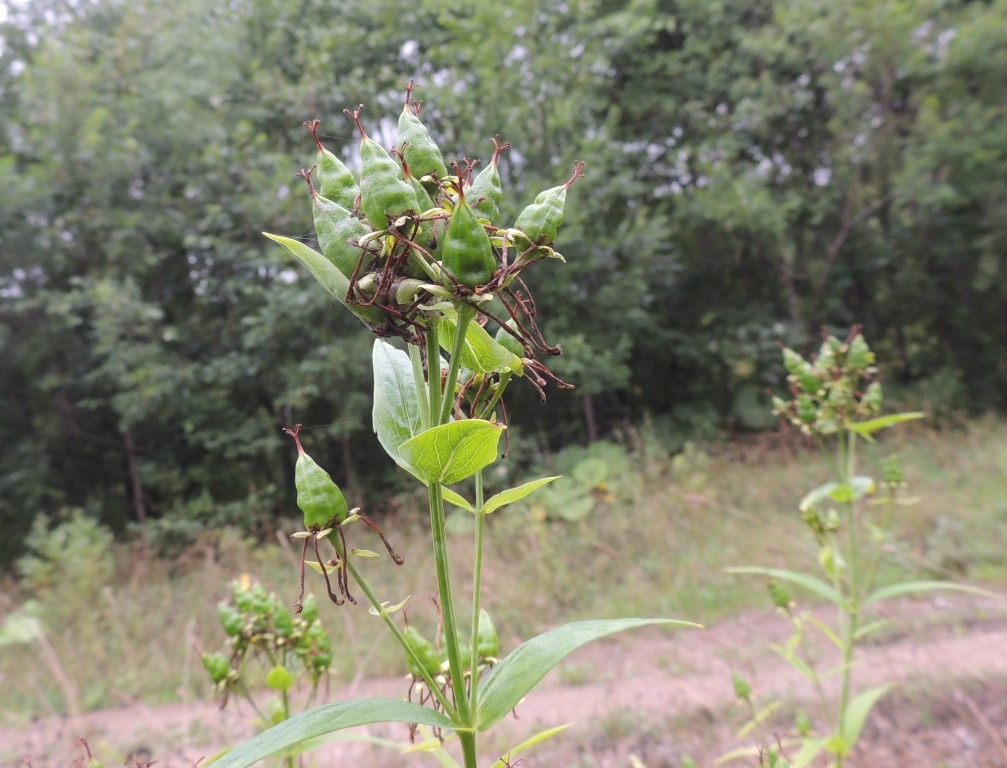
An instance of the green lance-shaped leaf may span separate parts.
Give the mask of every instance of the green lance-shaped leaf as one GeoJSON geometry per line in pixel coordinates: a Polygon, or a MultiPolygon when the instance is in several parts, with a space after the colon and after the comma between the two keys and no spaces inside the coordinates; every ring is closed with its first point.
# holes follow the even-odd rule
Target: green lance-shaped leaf
{"type": "Polygon", "coordinates": [[[793,571],[759,567],[736,567],[725,569],[727,573],[738,574],[752,574],[766,576],[770,578],[796,584],[827,600],[840,607],[845,606],[845,599],[834,587],[815,577],[802,573],[793,571]]]}
{"type": "Polygon", "coordinates": [[[524,233],[533,244],[551,246],[556,239],[559,226],[563,223],[567,190],[583,173],[583,163],[578,163],[571,178],[563,185],[546,190],[537,196],[534,203],[525,208],[517,218],[514,227],[524,233]]]}
{"type": "Polygon", "coordinates": [[[430,136],[428,131],[407,100],[398,121],[397,145],[403,148],[404,159],[418,179],[435,172],[442,181],[449,175],[440,150],[430,136]]]}
{"type": "Polygon", "coordinates": [[[549,631],[522,644],[488,672],[479,686],[479,708],[476,720],[477,730],[484,731],[491,727],[511,711],[530,690],[557,664],[576,649],[589,642],[615,633],[648,625],[674,625],[700,628],[699,624],[667,619],[615,619],[574,622],[549,631]]]}
{"type": "Polygon", "coordinates": [[[372,414],[373,428],[383,448],[396,463],[403,464],[398,451],[401,445],[422,431],[418,397],[426,397],[426,393],[418,394],[409,356],[383,340],[375,339],[372,355],[374,378],[374,396],[372,414]]]}
{"type": "Polygon", "coordinates": [[[923,418],[925,414],[921,412],[908,412],[910,413],[893,414],[873,419],[868,421],[851,423],[847,424],[848,430],[868,439],[870,439],[873,433],[894,425],[923,418]]]}
{"type": "Polygon", "coordinates": [[[483,514],[489,514],[504,506],[518,502],[540,488],[560,478],[555,476],[531,481],[520,486],[503,491],[493,496],[486,501],[479,512],[483,514]]]}
{"type": "Polygon", "coordinates": [[[351,727],[382,722],[416,723],[447,729],[455,727],[449,719],[430,708],[389,698],[376,698],[334,702],[298,714],[243,743],[213,762],[214,768],[245,768],[261,760],[306,740],[351,727]]]}
{"type": "Polygon", "coordinates": [[[318,135],[318,127],[321,121],[313,120],[303,124],[312,132],[318,151],[316,161],[317,173],[321,195],[346,209],[353,210],[358,195],[360,191],[352,172],[347,167],[338,157],[324,147],[318,135]]]}
{"type": "Polygon", "coordinates": [[[889,683],[866,690],[850,701],[847,705],[843,722],[843,729],[840,735],[843,743],[841,753],[844,757],[851,751],[858,741],[864,725],[869,714],[877,702],[893,687],[889,683]]]}
{"type": "Polygon", "coordinates": [[[476,510],[464,497],[448,488],[443,488],[442,491],[444,501],[454,506],[472,513],[476,513],[476,510]]]}
{"type": "Polygon", "coordinates": [[[996,593],[969,585],[946,581],[913,581],[893,584],[879,588],[866,597],[864,601],[864,606],[890,599],[907,595],[933,591],[955,591],[981,595],[988,597],[997,597],[996,593]]]}
{"type": "MultiPolygon", "coordinates": [[[[461,355],[461,366],[474,373],[510,372],[520,376],[524,370],[521,359],[497,341],[477,322],[469,323],[461,355]]],[[[457,327],[457,318],[444,317],[439,324],[439,338],[441,346],[449,352],[453,349],[457,327]]]]}
{"type": "Polygon", "coordinates": [[[394,218],[410,210],[419,214],[419,204],[414,190],[403,178],[399,165],[382,146],[368,137],[359,119],[359,109],[355,112],[346,111],[354,118],[361,136],[361,209],[375,230],[387,230],[390,217],[394,218]]]}
{"type": "Polygon", "coordinates": [[[468,419],[430,428],[399,446],[399,455],[425,483],[453,484],[469,477],[493,462],[497,457],[499,439],[504,427],[485,420],[468,419]]]}
{"type": "Polygon", "coordinates": [[[347,303],[346,299],[349,288],[349,280],[334,264],[319,253],[298,240],[268,233],[262,233],[268,238],[282,246],[305,266],[328,292],[370,327],[382,324],[385,317],[379,308],[372,306],[364,307],[347,303]]]}

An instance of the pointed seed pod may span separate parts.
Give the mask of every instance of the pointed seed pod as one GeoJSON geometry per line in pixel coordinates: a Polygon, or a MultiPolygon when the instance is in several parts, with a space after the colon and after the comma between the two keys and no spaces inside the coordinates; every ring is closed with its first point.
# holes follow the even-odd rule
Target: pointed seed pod
{"type": "Polygon", "coordinates": [[[306,529],[316,531],[326,527],[333,521],[340,522],[348,517],[348,506],[343,494],[327,472],[305,453],[299,439],[300,424],[292,430],[284,430],[294,438],[298,452],[298,457],[295,467],[295,485],[297,492],[297,503],[303,514],[306,529]]]}
{"type": "Polygon", "coordinates": [[[222,601],[217,605],[218,616],[227,635],[232,637],[240,634],[243,627],[243,619],[240,613],[227,602],[222,601]]]}
{"type": "Polygon", "coordinates": [[[300,614],[301,618],[310,625],[318,618],[318,611],[317,600],[313,594],[310,593],[304,597],[302,604],[302,610],[300,614]]]}
{"type": "Polygon", "coordinates": [[[418,116],[419,109],[412,106],[410,101],[413,84],[410,80],[403,110],[399,117],[397,143],[401,146],[405,144],[404,157],[418,178],[433,174],[442,180],[449,175],[442,154],[418,116]]]}
{"type": "Polygon", "coordinates": [[[846,359],[846,363],[848,367],[861,372],[874,363],[875,359],[874,353],[870,350],[862,335],[858,333],[850,343],[846,359]]]}
{"type": "Polygon", "coordinates": [[[219,653],[204,653],[201,658],[203,664],[214,684],[220,683],[228,677],[230,670],[228,659],[219,653]]]}
{"type": "Polygon", "coordinates": [[[309,171],[301,171],[298,175],[307,181],[312,199],[313,217],[319,248],[324,256],[337,267],[344,276],[351,278],[356,270],[362,253],[361,248],[352,244],[350,240],[359,240],[371,231],[365,222],[353,215],[349,210],[319,193],[312,184],[309,171]]]}
{"type": "Polygon", "coordinates": [[[484,609],[480,609],[477,646],[478,656],[485,658],[495,658],[499,656],[500,650],[500,644],[498,634],[494,624],[489,614],[484,609]]]}
{"type": "Polygon", "coordinates": [[[410,185],[416,194],[420,213],[430,210],[436,206],[423,184],[412,174],[411,168],[405,156],[405,150],[408,144],[399,146],[398,152],[405,181],[410,185]]]}
{"type": "Polygon", "coordinates": [[[411,674],[416,678],[422,677],[424,671],[432,677],[440,673],[440,662],[433,646],[415,627],[407,625],[403,634],[406,644],[419,660],[422,670],[412,658],[408,658],[409,669],[411,674]]]}
{"type": "Polygon", "coordinates": [[[354,118],[361,135],[361,144],[360,148],[362,168],[360,193],[361,197],[360,208],[375,230],[388,230],[389,218],[394,219],[408,211],[419,212],[419,205],[415,192],[402,176],[400,167],[384,148],[368,137],[359,119],[360,107],[355,112],[345,111],[354,118]]]}
{"type": "Polygon", "coordinates": [[[500,137],[496,136],[492,139],[495,149],[492,159],[489,165],[476,176],[467,192],[469,198],[472,202],[472,206],[478,215],[486,219],[493,225],[498,225],[500,218],[500,205],[502,201],[502,184],[498,169],[498,162],[501,152],[511,146],[509,143],[500,144],[500,137]]]}
{"type": "Polygon", "coordinates": [[[563,223],[567,189],[583,174],[584,163],[580,162],[574,165],[574,171],[570,179],[563,185],[546,190],[537,196],[534,203],[523,210],[515,223],[515,227],[523,232],[534,244],[550,246],[555,242],[559,226],[563,223]]]}
{"type": "MultiPolygon", "coordinates": [[[[519,340],[509,333],[503,328],[499,328],[495,336],[495,341],[516,356],[522,358],[527,354],[523,344],[519,340]]],[[[505,321],[510,328],[516,329],[516,322],[512,319],[505,321]]]]}
{"type": "Polygon", "coordinates": [[[318,150],[316,162],[321,195],[346,208],[352,210],[360,190],[352,173],[339,158],[324,147],[318,135],[319,120],[305,121],[304,126],[312,133],[318,150]]]}
{"type": "Polygon", "coordinates": [[[497,270],[497,263],[488,234],[467,202],[463,191],[459,190],[458,200],[451,215],[441,248],[441,256],[445,269],[460,283],[470,288],[486,284],[497,270]]]}
{"type": "Polygon", "coordinates": [[[273,623],[277,634],[283,637],[288,637],[293,633],[294,627],[294,621],[293,616],[290,612],[284,605],[277,603],[273,616],[273,623]]]}
{"type": "Polygon", "coordinates": [[[752,688],[745,678],[735,671],[732,678],[734,690],[738,699],[743,700],[748,700],[752,693],[752,688]]]}

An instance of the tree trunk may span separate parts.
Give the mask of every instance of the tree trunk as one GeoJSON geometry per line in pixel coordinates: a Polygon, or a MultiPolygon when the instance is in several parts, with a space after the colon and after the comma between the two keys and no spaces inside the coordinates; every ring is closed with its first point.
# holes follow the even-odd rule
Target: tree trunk
{"type": "Polygon", "coordinates": [[[135,447],[131,431],[128,426],[123,429],[123,435],[132,487],[134,505],[139,522],[143,524],[146,520],[146,512],[143,497],[143,491],[140,479],[136,457],[135,447]]]}
{"type": "Polygon", "coordinates": [[[594,443],[598,438],[598,431],[593,400],[593,395],[586,392],[583,396],[583,405],[586,424],[588,432],[589,442],[594,443]]]}

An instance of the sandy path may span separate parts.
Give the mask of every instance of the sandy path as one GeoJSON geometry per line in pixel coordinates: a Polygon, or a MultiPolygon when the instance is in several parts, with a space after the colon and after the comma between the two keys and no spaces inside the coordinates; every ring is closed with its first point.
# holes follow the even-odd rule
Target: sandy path
{"type": "MultiPolygon", "coordinates": [[[[789,635],[789,623],[779,615],[752,611],[703,631],[642,632],[595,644],[576,653],[518,707],[519,719],[506,718],[486,747],[501,750],[544,726],[576,722],[572,735],[626,712],[663,718],[718,712],[734,700],[731,672],[739,669],[765,697],[809,694],[809,687],[787,664],[767,650],[767,640],[780,643],[789,635]]],[[[15,728],[0,729],[0,763],[9,764],[30,753],[34,768],[68,765],[78,754],[71,747],[76,736],[84,733],[98,754],[121,756],[140,749],[158,760],[159,768],[182,767],[252,733],[250,708],[219,710],[211,703],[199,702],[158,706],[137,705],[92,713],[73,720],[43,720],[15,728]]],[[[857,660],[856,685],[867,686],[886,681],[928,680],[940,683],[1007,678],[1007,615],[1001,603],[973,601],[966,608],[940,600],[901,603],[897,612],[911,623],[951,606],[959,618],[949,625],[918,627],[914,634],[864,649],[857,660]],[[981,624],[967,616],[986,616],[981,624]]],[[[320,748],[318,765],[365,767],[402,763],[390,750],[357,743],[337,742],[320,748]]],[[[360,682],[353,690],[334,692],[334,697],[403,696],[405,683],[402,679],[373,679],[360,682]]],[[[375,726],[368,733],[404,740],[404,726],[375,726]]],[[[818,647],[824,665],[836,662],[836,654],[818,647]]]]}

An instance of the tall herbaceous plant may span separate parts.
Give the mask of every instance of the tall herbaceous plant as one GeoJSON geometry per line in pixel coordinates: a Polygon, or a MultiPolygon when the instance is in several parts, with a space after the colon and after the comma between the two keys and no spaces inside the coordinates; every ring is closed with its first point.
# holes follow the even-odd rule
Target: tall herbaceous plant
{"type": "MultiPolygon", "coordinates": [[[[388,456],[427,488],[443,637],[443,652],[402,619],[403,595],[377,595],[363,573],[375,567],[407,567],[377,526],[358,509],[351,509],[329,474],[302,449],[296,427],[289,430],[298,451],[295,475],[297,502],[304,515],[300,569],[301,595],[293,613],[305,611],[304,582],[306,571],[322,580],[330,602],[337,606],[364,600],[400,645],[413,682],[407,701],[387,698],[338,701],[290,717],[227,753],[215,763],[222,768],[242,768],[275,753],[290,755],[302,742],[345,728],[379,722],[402,722],[436,735],[429,748],[442,765],[457,765],[441,742],[457,738],[465,768],[477,767],[477,737],[502,719],[564,657],[583,644],[612,633],[649,624],[686,624],[666,619],[630,619],[574,622],[532,638],[498,661],[500,650],[492,619],[481,606],[483,545],[486,517],[557,478],[541,479],[484,499],[483,471],[499,458],[506,425],[505,391],[514,378],[524,378],[544,396],[548,380],[566,388],[538,358],[562,351],[546,342],[536,323],[537,306],[521,274],[543,258],[563,259],[552,247],[563,219],[567,190],[582,174],[583,164],[577,164],[567,182],[542,192],[509,227],[501,225],[502,186],[497,162],[508,145],[495,138],[492,160],[476,174],[476,163],[466,159],[448,165],[420,119],[420,104],[412,104],[410,84],[399,120],[396,145],[390,152],[367,135],[360,108],[350,113],[361,133],[359,178],[317,140],[318,121],[305,124],[316,136],[318,151],[316,168],[302,173],[310,192],[319,252],[292,238],[267,234],[301,262],[333,297],[375,333],[373,427],[388,456]],[[445,501],[474,515],[472,605],[459,606],[449,566],[445,525],[445,501]],[[365,526],[382,539],[388,559],[352,545],[365,526]],[[474,477],[474,499],[465,498],[449,487],[474,477]]],[[[222,667],[216,675],[225,686],[229,677],[222,667]]]]}

